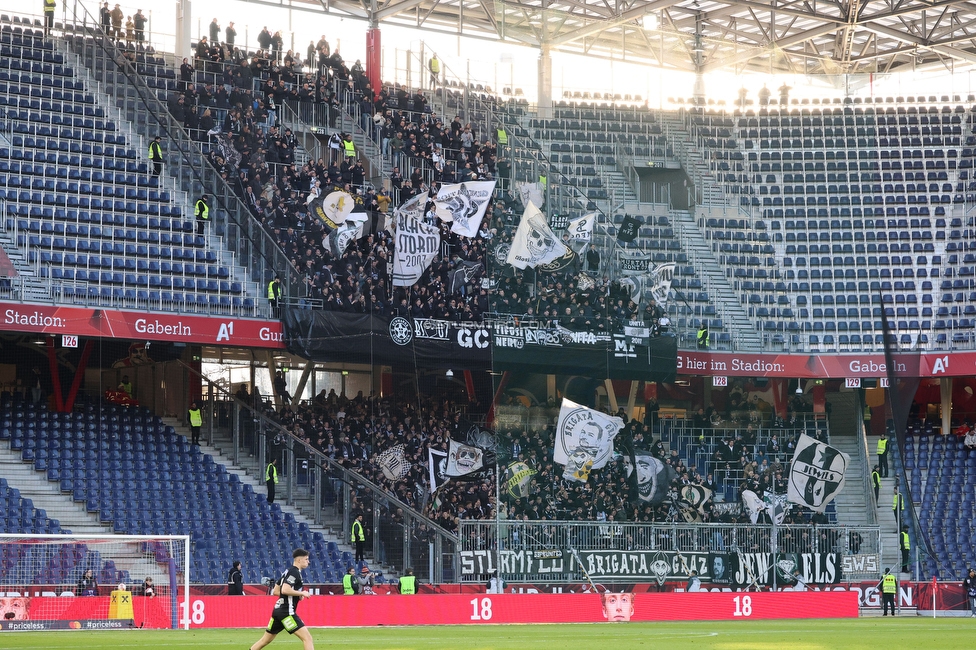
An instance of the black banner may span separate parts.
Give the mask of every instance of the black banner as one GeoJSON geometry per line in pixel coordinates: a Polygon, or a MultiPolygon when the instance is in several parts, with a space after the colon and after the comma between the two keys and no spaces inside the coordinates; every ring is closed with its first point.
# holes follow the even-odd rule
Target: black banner
{"type": "Polygon", "coordinates": [[[612,334],[498,325],[492,330],[482,324],[469,324],[430,319],[385,318],[362,314],[282,307],[286,343],[290,352],[314,361],[332,361],[437,368],[510,370],[537,373],[584,375],[599,379],[609,378],[672,382],[676,373],[677,339],[672,337],[649,338],[641,346],[624,333],[612,334]]]}
{"type": "Polygon", "coordinates": [[[482,370],[490,368],[490,334],[483,326],[475,324],[469,325],[426,319],[411,320],[400,317],[389,319],[369,315],[285,307],[281,310],[288,350],[313,361],[333,361],[401,366],[408,365],[420,367],[482,370]]]}
{"type": "Polygon", "coordinates": [[[841,581],[842,573],[842,556],[837,553],[801,553],[797,554],[779,553],[774,564],[772,553],[731,553],[726,556],[726,564],[729,568],[729,580],[732,585],[745,587],[754,584],[763,586],[772,585],[773,572],[776,571],[776,581],[778,585],[795,584],[798,580],[804,584],[835,584],[841,581]]]}
{"type": "Polygon", "coordinates": [[[584,375],[600,379],[607,378],[670,382],[676,376],[677,339],[672,337],[649,338],[644,345],[636,345],[624,334],[598,333],[499,325],[492,332],[492,355],[493,369],[558,374],[584,375]]]}
{"type": "Polygon", "coordinates": [[[517,581],[527,579],[531,576],[554,575],[561,580],[565,574],[588,575],[590,579],[616,581],[626,579],[666,581],[687,579],[692,571],[697,571],[703,581],[709,581],[710,567],[709,554],[702,552],[677,553],[673,551],[623,550],[582,550],[575,553],[567,549],[504,550],[499,553],[494,550],[471,550],[461,551],[461,576],[491,574],[496,568],[496,563],[500,561],[500,569],[506,580],[517,581]]]}

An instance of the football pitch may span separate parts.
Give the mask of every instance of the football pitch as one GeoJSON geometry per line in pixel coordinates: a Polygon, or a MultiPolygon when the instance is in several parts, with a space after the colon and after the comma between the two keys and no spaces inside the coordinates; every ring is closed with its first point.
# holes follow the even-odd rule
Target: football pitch
{"type": "MultiPolygon", "coordinates": [[[[758,621],[684,623],[644,623],[478,626],[343,628],[312,628],[316,648],[425,649],[501,649],[606,647],[610,649],[663,647],[726,650],[811,650],[901,648],[972,648],[976,623],[973,619],[927,619],[913,616],[900,618],[873,618],[848,620],[758,621]]],[[[262,635],[259,629],[228,629],[230,630],[69,632],[0,633],[0,647],[5,650],[74,649],[97,650],[179,648],[194,649],[247,648],[262,635]]],[[[283,633],[269,648],[301,648],[301,642],[283,633]]]]}

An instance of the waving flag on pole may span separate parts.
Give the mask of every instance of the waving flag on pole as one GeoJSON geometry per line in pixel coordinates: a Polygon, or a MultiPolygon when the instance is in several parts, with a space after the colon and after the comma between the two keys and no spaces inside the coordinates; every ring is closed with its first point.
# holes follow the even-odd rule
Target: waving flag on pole
{"type": "Polygon", "coordinates": [[[547,222],[545,217],[535,205],[530,203],[526,208],[513,238],[507,260],[509,264],[519,269],[532,268],[550,263],[570,252],[553,232],[547,222]]]}
{"type": "Polygon", "coordinates": [[[435,199],[436,213],[441,220],[447,222],[452,222],[451,231],[466,237],[476,237],[494,190],[496,181],[472,181],[442,186],[435,199]]]}

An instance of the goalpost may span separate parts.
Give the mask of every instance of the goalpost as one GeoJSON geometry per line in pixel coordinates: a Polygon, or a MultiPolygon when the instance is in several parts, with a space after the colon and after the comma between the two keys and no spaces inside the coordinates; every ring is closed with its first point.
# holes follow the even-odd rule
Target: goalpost
{"type": "Polygon", "coordinates": [[[61,629],[189,628],[189,618],[178,606],[189,602],[190,537],[186,535],[164,535],[150,536],[128,535],[96,536],[84,535],[0,534],[0,630],[19,631],[61,629]]]}

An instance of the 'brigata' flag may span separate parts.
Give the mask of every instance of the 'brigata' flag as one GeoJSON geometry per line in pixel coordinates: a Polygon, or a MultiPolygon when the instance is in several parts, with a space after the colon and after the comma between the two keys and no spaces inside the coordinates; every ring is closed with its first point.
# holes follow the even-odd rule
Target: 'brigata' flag
{"type": "Polygon", "coordinates": [[[478,232],[495,187],[496,181],[472,181],[458,184],[443,185],[435,198],[436,214],[442,221],[452,222],[451,231],[466,237],[475,237],[478,232]]]}
{"type": "Polygon", "coordinates": [[[564,477],[571,480],[585,481],[591,469],[599,469],[605,466],[613,451],[613,440],[624,425],[621,418],[607,415],[563,398],[557,425],[553,461],[565,466],[564,477]]]}

